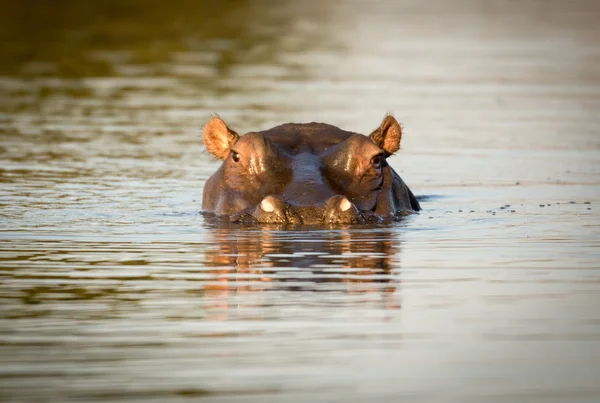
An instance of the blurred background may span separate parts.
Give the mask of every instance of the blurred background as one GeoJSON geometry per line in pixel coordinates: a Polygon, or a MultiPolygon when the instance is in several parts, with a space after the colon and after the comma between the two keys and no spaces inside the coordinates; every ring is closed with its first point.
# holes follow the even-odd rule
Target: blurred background
{"type": "Polygon", "coordinates": [[[0,363],[0,401],[177,401],[192,397],[210,401],[398,401],[599,401],[600,371],[600,253],[600,3],[595,0],[477,0],[191,1],[0,1],[0,363]],[[326,122],[354,132],[370,133],[389,111],[403,124],[402,149],[390,162],[421,200],[424,212],[383,228],[287,231],[270,228],[213,227],[199,213],[203,184],[219,164],[202,149],[200,128],[216,113],[238,132],[266,129],[285,122],[326,122]]]}

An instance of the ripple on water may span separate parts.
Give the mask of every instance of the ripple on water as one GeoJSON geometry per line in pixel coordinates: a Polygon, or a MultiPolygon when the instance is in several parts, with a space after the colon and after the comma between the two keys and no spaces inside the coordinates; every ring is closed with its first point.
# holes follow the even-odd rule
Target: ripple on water
{"type": "Polygon", "coordinates": [[[529,1],[518,6],[503,0],[481,7],[469,1],[415,3],[399,2],[281,2],[267,6],[254,2],[217,2],[207,14],[205,2],[118,5],[111,0],[100,3],[7,5],[0,36],[8,38],[0,73],[0,314],[0,401],[174,401],[196,396],[208,401],[433,401],[598,401],[599,344],[600,222],[598,218],[600,161],[597,112],[600,108],[597,60],[598,8],[595,1],[529,1]],[[323,121],[358,132],[369,133],[389,110],[403,123],[403,150],[389,160],[418,196],[424,210],[390,226],[334,228],[253,227],[210,222],[200,212],[202,186],[218,165],[202,148],[200,131],[207,119],[217,112],[239,133],[271,127],[283,122],[323,121]]]}

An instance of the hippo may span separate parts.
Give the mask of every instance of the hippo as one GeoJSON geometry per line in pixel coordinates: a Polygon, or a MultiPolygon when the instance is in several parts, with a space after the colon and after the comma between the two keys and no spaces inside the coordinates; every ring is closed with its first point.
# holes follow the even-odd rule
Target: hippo
{"type": "Polygon", "coordinates": [[[344,130],[326,123],[286,123],[264,131],[250,132],[241,136],[226,125],[220,117],[212,117],[203,129],[203,141],[208,152],[224,162],[206,182],[203,192],[202,212],[226,217],[232,222],[244,222],[274,224],[322,225],[362,224],[373,222],[393,221],[408,213],[421,210],[419,203],[407,185],[387,162],[387,158],[399,150],[402,133],[401,127],[393,116],[387,114],[378,128],[368,136],[344,130]]]}

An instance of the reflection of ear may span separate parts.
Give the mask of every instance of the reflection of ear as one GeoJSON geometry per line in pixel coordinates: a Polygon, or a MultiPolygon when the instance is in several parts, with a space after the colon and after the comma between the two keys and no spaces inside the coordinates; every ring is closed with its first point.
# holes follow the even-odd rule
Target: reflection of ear
{"type": "Polygon", "coordinates": [[[389,156],[395,153],[400,147],[400,142],[402,134],[401,128],[399,124],[393,116],[387,115],[384,119],[379,128],[372,132],[369,138],[389,156]]]}
{"type": "Polygon", "coordinates": [[[219,117],[212,117],[203,129],[203,139],[206,149],[214,156],[222,160],[224,160],[228,155],[230,147],[239,139],[239,135],[235,132],[229,129],[225,123],[219,117]]]}

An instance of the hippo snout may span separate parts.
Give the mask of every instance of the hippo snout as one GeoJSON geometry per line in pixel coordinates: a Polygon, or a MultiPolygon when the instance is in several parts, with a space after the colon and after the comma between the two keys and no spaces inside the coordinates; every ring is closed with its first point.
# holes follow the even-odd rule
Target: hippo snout
{"type": "Polygon", "coordinates": [[[323,203],[316,206],[298,206],[284,200],[280,196],[270,195],[264,198],[256,207],[242,214],[232,217],[232,222],[250,221],[259,223],[272,224],[310,225],[319,224],[357,224],[364,223],[365,219],[363,215],[358,209],[346,196],[340,195],[336,195],[331,197],[323,203]]]}

